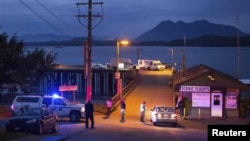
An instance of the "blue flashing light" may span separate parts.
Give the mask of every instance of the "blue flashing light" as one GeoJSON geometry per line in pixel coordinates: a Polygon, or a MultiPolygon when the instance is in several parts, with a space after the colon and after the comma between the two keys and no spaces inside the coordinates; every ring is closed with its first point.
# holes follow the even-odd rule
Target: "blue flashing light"
{"type": "Polygon", "coordinates": [[[55,93],[51,96],[55,97],[59,97],[60,96],[56,93],[55,93]]]}

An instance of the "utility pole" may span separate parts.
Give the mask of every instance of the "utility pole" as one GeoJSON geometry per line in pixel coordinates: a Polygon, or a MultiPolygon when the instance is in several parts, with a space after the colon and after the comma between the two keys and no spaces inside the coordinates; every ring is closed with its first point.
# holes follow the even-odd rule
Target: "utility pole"
{"type": "Polygon", "coordinates": [[[186,36],[184,36],[184,43],[183,56],[182,66],[183,72],[182,77],[185,77],[186,63],[186,36]]]}
{"type": "Polygon", "coordinates": [[[140,48],[137,48],[137,63],[140,58],[139,54],[139,50],[140,51],[144,50],[140,48]]]}
{"type": "MultiPolygon", "coordinates": [[[[92,0],[89,0],[88,3],[76,3],[77,7],[78,7],[81,5],[88,5],[88,14],[86,15],[81,15],[80,12],[77,16],[79,21],[80,21],[79,18],[87,18],[88,23],[87,28],[88,30],[88,34],[87,41],[84,41],[84,73],[86,85],[86,102],[90,100],[92,100],[92,28],[93,30],[92,23],[92,18],[95,17],[101,17],[101,20],[103,16],[98,14],[97,15],[93,15],[92,12],[93,12],[92,5],[101,5],[104,3],[102,2],[92,2],[92,0]]],[[[100,23],[99,21],[98,25],[100,23]]]]}
{"type": "Polygon", "coordinates": [[[238,48],[237,51],[238,49],[237,53],[237,57],[238,61],[237,60],[238,64],[237,62],[238,66],[237,69],[238,67],[237,74],[237,78],[239,81],[240,77],[240,41],[239,28],[239,17],[238,15],[236,19],[237,21],[238,30],[237,41],[238,48]]]}

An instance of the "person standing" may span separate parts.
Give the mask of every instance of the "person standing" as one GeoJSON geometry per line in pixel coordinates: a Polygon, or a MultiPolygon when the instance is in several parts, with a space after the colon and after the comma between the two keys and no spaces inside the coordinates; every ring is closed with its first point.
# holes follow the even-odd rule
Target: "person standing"
{"type": "Polygon", "coordinates": [[[183,103],[183,99],[181,94],[179,93],[177,100],[176,107],[178,109],[179,115],[181,118],[183,115],[183,107],[184,107],[183,103]]]}
{"type": "Polygon", "coordinates": [[[85,105],[85,127],[86,129],[89,128],[89,119],[91,122],[91,128],[94,129],[94,114],[93,116],[94,108],[93,104],[89,99],[88,101],[85,105]]]}
{"type": "Polygon", "coordinates": [[[146,102],[144,101],[140,106],[140,121],[143,122],[144,122],[145,115],[146,107],[146,102]]]}
{"type": "Polygon", "coordinates": [[[124,117],[125,115],[126,103],[125,104],[124,99],[122,99],[120,104],[121,112],[121,119],[122,121],[126,118],[124,117]]]}
{"type": "Polygon", "coordinates": [[[182,98],[179,102],[178,100],[178,104],[179,116],[182,117],[183,115],[183,102],[182,98]]]}
{"type": "Polygon", "coordinates": [[[108,117],[110,115],[112,107],[112,101],[109,97],[106,102],[107,111],[106,114],[108,117]]]}

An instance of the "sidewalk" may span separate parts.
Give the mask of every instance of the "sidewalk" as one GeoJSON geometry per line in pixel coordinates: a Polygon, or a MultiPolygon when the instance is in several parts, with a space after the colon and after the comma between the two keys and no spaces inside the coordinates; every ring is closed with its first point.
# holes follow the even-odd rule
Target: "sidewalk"
{"type": "Polygon", "coordinates": [[[208,125],[250,125],[250,119],[244,118],[234,117],[224,118],[226,119],[220,118],[215,118],[211,117],[205,118],[184,118],[182,117],[178,119],[179,125],[196,129],[204,129],[206,130],[208,125]]]}

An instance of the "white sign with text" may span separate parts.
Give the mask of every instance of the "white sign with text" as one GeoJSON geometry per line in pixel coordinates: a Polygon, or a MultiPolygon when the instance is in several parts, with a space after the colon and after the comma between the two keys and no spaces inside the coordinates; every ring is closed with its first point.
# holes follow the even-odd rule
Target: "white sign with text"
{"type": "Polygon", "coordinates": [[[210,107],[210,93],[192,93],[192,107],[210,107]]]}

